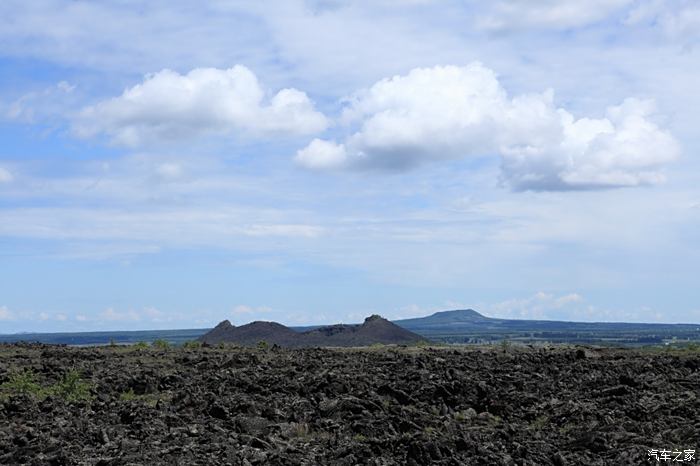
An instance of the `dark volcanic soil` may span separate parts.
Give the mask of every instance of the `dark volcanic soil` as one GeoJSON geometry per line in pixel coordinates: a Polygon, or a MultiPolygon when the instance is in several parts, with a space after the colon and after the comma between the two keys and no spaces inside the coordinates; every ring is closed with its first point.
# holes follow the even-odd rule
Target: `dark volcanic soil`
{"type": "Polygon", "coordinates": [[[0,384],[19,369],[33,369],[41,386],[51,386],[73,367],[94,384],[91,400],[68,402],[58,395],[15,395],[0,391],[0,464],[60,464],[113,465],[140,464],[199,465],[222,464],[338,465],[347,464],[400,465],[406,464],[483,465],[592,465],[649,464],[647,449],[695,449],[700,449],[700,361],[696,355],[642,353],[630,350],[556,349],[430,349],[406,348],[269,350],[225,348],[178,349],[88,348],[0,345],[0,384]]]}

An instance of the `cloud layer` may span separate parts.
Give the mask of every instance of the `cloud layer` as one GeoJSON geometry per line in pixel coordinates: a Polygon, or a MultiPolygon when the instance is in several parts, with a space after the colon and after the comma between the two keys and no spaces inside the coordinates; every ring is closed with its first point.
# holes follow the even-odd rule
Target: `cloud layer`
{"type": "Polygon", "coordinates": [[[14,178],[11,172],[8,170],[2,167],[0,167],[0,184],[7,183],[11,182],[14,178]]]}
{"type": "Polygon", "coordinates": [[[499,0],[489,2],[485,12],[478,16],[477,25],[484,29],[501,31],[506,30],[540,27],[556,29],[564,29],[582,26],[599,21],[633,3],[633,0],[590,0],[586,2],[581,2],[577,0],[531,0],[527,2],[512,0],[499,0]]]}
{"type": "Polygon", "coordinates": [[[510,98],[499,82],[495,73],[478,62],[464,67],[448,66],[415,69],[406,75],[384,79],[351,97],[342,113],[344,122],[357,130],[342,142],[316,139],[296,154],[296,161],[305,168],[326,170],[357,169],[395,171],[409,169],[428,162],[466,157],[500,156],[503,180],[515,190],[558,190],[603,188],[654,184],[663,180],[662,167],[679,156],[679,148],[674,138],[653,121],[654,102],[627,98],[621,105],[609,107],[604,118],[575,118],[570,112],[554,105],[552,92],[521,95],[510,98]]]}
{"type": "Polygon", "coordinates": [[[158,141],[177,140],[205,135],[224,135],[234,133],[245,133],[250,135],[291,134],[312,134],[323,130],[329,125],[324,115],[316,111],[313,104],[304,92],[291,88],[283,89],[267,99],[264,90],[253,73],[246,67],[238,65],[229,69],[197,68],[184,75],[167,69],[145,77],[143,82],[124,91],[122,95],[83,109],[73,126],[76,134],[82,137],[105,135],[118,145],[135,146],[158,141]]]}

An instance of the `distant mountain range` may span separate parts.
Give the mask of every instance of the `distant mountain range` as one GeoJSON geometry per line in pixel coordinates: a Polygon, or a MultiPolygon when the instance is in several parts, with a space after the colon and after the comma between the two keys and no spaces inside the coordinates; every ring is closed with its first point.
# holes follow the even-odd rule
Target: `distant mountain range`
{"type": "Polygon", "coordinates": [[[403,328],[377,315],[369,316],[361,325],[345,325],[341,324],[317,327],[301,331],[295,330],[275,322],[267,322],[257,321],[237,327],[232,325],[228,320],[221,322],[213,329],[198,339],[202,342],[209,344],[228,342],[246,346],[253,346],[263,341],[270,345],[274,344],[284,347],[301,347],[324,346],[340,347],[365,346],[376,344],[413,344],[426,340],[421,336],[403,328]]]}
{"type": "Polygon", "coordinates": [[[30,341],[55,344],[84,345],[97,345],[111,342],[122,343],[150,342],[156,339],[163,339],[175,344],[207,336],[209,342],[223,341],[222,338],[233,338],[251,345],[265,339],[270,345],[278,341],[281,346],[360,346],[375,343],[410,343],[422,339],[451,343],[489,343],[505,339],[527,343],[539,342],[625,345],[641,345],[700,341],[700,324],[667,324],[608,322],[567,322],[563,321],[503,319],[487,317],[471,309],[438,312],[426,317],[398,320],[391,322],[378,316],[369,317],[363,324],[296,327],[288,327],[272,322],[256,322],[236,327],[226,320],[210,330],[202,329],[60,333],[29,333],[10,335],[0,335],[0,342],[30,341]]]}
{"type": "Polygon", "coordinates": [[[575,322],[544,320],[504,319],[486,317],[472,309],[437,312],[427,317],[397,320],[393,321],[397,325],[433,340],[457,343],[475,343],[506,339],[529,341],[541,341],[579,343],[647,344],[660,343],[672,339],[689,340],[700,340],[700,324],[668,324],[605,322],[575,322]]]}

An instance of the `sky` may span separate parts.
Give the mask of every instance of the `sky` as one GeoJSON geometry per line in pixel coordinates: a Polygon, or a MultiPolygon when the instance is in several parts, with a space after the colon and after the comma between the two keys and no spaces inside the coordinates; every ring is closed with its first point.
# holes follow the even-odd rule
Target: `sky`
{"type": "Polygon", "coordinates": [[[493,317],[587,321],[700,322],[700,91],[700,4],[691,0],[493,0],[313,0],[255,1],[5,0],[0,7],[0,333],[209,327],[226,318],[235,324],[271,319],[291,325],[361,321],[374,312],[393,319],[420,316],[447,309],[472,308],[493,317]]]}

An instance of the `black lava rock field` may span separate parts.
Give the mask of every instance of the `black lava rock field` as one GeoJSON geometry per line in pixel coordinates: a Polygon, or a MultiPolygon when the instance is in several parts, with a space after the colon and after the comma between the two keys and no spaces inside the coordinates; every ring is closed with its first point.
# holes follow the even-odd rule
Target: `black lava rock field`
{"type": "Polygon", "coordinates": [[[205,348],[71,347],[14,344],[0,346],[0,464],[5,465],[454,465],[621,465],[657,464],[648,452],[666,450],[674,460],[660,464],[696,464],[700,442],[700,358],[698,353],[567,347],[461,347],[457,348],[379,347],[356,349],[302,349],[214,347],[205,348]]]}

